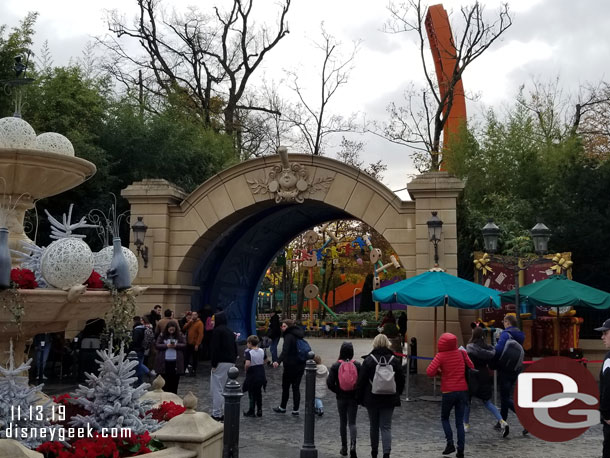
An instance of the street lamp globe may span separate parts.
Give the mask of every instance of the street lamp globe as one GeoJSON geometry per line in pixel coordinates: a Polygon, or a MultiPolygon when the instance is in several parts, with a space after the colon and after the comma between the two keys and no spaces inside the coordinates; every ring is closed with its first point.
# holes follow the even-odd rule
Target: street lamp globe
{"type": "Polygon", "coordinates": [[[498,246],[498,241],[500,233],[500,229],[494,222],[492,218],[489,218],[487,223],[482,229],[482,233],[484,241],[484,245],[485,251],[492,254],[497,252],[498,246]]]}
{"type": "Polygon", "coordinates": [[[540,255],[547,253],[548,249],[548,242],[551,236],[551,232],[549,228],[540,221],[530,230],[531,235],[534,245],[534,249],[537,254],[540,255]]]}

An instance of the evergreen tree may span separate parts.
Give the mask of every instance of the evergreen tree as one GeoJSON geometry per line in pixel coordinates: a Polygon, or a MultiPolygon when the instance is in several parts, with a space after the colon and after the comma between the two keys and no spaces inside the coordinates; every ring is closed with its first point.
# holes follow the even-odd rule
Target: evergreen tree
{"type": "Polygon", "coordinates": [[[12,438],[19,441],[28,448],[34,449],[53,436],[51,430],[60,428],[60,425],[51,425],[48,419],[50,415],[50,401],[43,405],[35,404],[40,400],[43,384],[36,386],[29,386],[28,379],[23,373],[28,373],[32,361],[31,359],[15,368],[13,346],[11,339],[8,367],[0,366],[0,438],[12,438]],[[29,434],[22,434],[26,429],[29,434]],[[11,433],[7,434],[9,428],[11,429],[11,433]]]}
{"type": "Polygon", "coordinates": [[[154,401],[140,401],[141,396],[146,393],[150,384],[142,384],[134,389],[133,384],[137,379],[135,375],[135,368],[138,364],[137,360],[132,361],[127,360],[122,344],[118,354],[113,353],[111,344],[107,350],[97,351],[99,358],[98,362],[100,369],[98,376],[87,373],[87,386],[80,385],[75,394],[78,398],[75,402],[90,412],[88,416],[77,415],[71,420],[71,425],[78,427],[84,427],[88,425],[95,430],[100,431],[104,428],[129,428],[133,434],[141,434],[158,430],[163,425],[149,415],[145,413],[153,407],[154,401]]]}

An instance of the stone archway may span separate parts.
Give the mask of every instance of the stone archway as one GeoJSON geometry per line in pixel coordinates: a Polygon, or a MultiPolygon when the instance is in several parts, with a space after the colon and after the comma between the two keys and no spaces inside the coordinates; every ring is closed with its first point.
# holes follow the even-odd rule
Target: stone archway
{"type": "MultiPolygon", "coordinates": [[[[145,180],[131,184],[121,194],[130,201],[132,216],[142,216],[149,229],[145,240],[149,250],[149,267],[140,269],[137,283],[151,286],[140,303],[142,313],[157,303],[175,306],[178,312],[207,303],[224,308],[227,312],[232,326],[247,334],[253,330],[253,307],[257,287],[267,266],[285,244],[295,236],[313,225],[336,219],[356,219],[364,221],[378,232],[392,245],[409,277],[429,269],[433,264],[432,247],[428,240],[426,223],[432,210],[437,210],[443,222],[443,241],[439,246],[442,267],[452,274],[457,274],[456,198],[463,186],[461,182],[444,172],[428,173],[415,178],[408,186],[413,201],[403,201],[382,184],[361,171],[335,160],[318,156],[285,154],[270,156],[244,162],[225,170],[204,183],[189,195],[165,180],[145,180]]],[[[427,310],[409,312],[410,327],[420,322],[429,328],[431,315],[427,310]]],[[[432,333],[418,325],[415,334],[432,333]]],[[[457,310],[448,317],[457,326],[457,310]]],[[[459,327],[452,330],[459,334],[459,327]]]]}

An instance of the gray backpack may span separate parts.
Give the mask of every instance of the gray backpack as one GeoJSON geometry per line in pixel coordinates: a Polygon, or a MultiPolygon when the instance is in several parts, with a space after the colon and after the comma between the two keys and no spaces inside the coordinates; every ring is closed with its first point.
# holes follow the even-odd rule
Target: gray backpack
{"type": "Polygon", "coordinates": [[[374,355],[370,354],[371,357],[376,363],[375,373],[371,385],[372,383],[371,394],[381,395],[396,394],[396,386],[394,369],[391,363],[395,356],[391,356],[389,360],[382,356],[378,361],[374,355]]]}

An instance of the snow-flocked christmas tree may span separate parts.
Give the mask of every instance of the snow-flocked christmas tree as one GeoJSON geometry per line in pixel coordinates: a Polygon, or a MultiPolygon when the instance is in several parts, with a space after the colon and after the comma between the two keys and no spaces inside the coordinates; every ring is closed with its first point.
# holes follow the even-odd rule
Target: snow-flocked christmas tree
{"type": "Polygon", "coordinates": [[[35,448],[52,437],[50,429],[59,429],[60,425],[52,425],[48,419],[51,415],[51,402],[49,401],[45,404],[36,404],[40,401],[43,384],[36,386],[29,386],[28,377],[20,375],[29,371],[32,360],[31,359],[15,368],[13,345],[12,338],[10,342],[9,358],[7,367],[0,365],[0,438],[11,438],[19,441],[28,448],[35,448]],[[27,430],[27,434],[22,433],[27,430]],[[10,430],[11,434],[7,434],[10,430]]]}
{"type": "Polygon", "coordinates": [[[77,415],[72,418],[71,425],[84,428],[88,425],[95,430],[100,431],[104,428],[129,428],[133,434],[142,434],[147,431],[152,432],[158,430],[163,424],[153,419],[150,414],[145,413],[153,407],[154,402],[150,400],[140,401],[141,396],[146,393],[149,384],[142,384],[134,389],[133,384],[137,379],[135,375],[135,368],[138,364],[137,360],[127,360],[122,343],[118,354],[112,352],[112,341],[107,350],[97,351],[99,358],[98,362],[100,369],[98,376],[87,373],[87,386],[80,385],[74,394],[79,398],[74,401],[90,412],[87,416],[77,415]]]}

